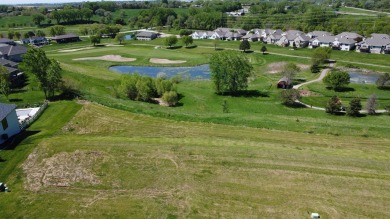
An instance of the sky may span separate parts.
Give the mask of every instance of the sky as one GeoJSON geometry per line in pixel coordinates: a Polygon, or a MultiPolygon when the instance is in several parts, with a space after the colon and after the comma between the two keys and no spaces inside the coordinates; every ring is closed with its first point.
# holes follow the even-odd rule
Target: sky
{"type": "MultiPolygon", "coordinates": [[[[98,0],[0,0],[0,5],[7,5],[24,4],[29,4],[46,3],[59,3],[76,2],[81,2],[86,1],[95,2],[98,0]]],[[[121,1],[119,0],[104,0],[107,1],[121,1]]]]}

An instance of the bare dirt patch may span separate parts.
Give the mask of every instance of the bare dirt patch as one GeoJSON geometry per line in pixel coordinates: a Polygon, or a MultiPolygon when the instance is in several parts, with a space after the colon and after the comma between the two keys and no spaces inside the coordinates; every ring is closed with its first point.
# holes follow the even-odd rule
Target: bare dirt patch
{"type": "Polygon", "coordinates": [[[58,50],[58,52],[73,52],[85,50],[92,49],[96,47],[82,47],[84,48],[70,49],[66,49],[58,50]]]}
{"type": "MultiPolygon", "coordinates": [[[[267,67],[267,72],[270,74],[274,74],[282,72],[283,68],[289,63],[287,62],[273,62],[275,63],[270,63],[267,67]]],[[[301,64],[297,64],[298,67],[302,70],[306,70],[310,68],[310,66],[308,65],[301,64]]]]}
{"type": "Polygon", "coordinates": [[[104,55],[106,56],[94,57],[89,57],[73,59],[74,60],[78,60],[76,61],[83,60],[101,60],[105,61],[122,62],[129,62],[134,61],[137,59],[135,58],[126,58],[119,55],[104,55]]]}
{"type": "Polygon", "coordinates": [[[84,185],[96,185],[102,183],[98,177],[92,170],[95,166],[105,161],[109,157],[101,151],[81,151],[77,150],[74,152],[61,152],[50,157],[44,158],[48,154],[40,153],[37,149],[32,153],[31,153],[25,162],[22,167],[26,175],[26,179],[25,188],[30,191],[38,191],[43,188],[48,187],[68,187],[76,183],[80,183],[84,185]]]}
{"type": "Polygon", "coordinates": [[[160,64],[178,64],[187,62],[188,61],[182,60],[176,60],[162,59],[156,58],[152,58],[149,60],[151,63],[160,64]]]}

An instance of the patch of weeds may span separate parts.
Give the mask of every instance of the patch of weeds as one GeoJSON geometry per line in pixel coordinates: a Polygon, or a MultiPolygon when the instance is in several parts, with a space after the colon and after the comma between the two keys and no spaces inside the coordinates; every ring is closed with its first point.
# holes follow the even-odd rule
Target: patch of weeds
{"type": "Polygon", "coordinates": [[[180,146],[176,145],[172,147],[171,146],[171,151],[177,152],[180,148],[180,146]]]}
{"type": "Polygon", "coordinates": [[[168,214],[167,217],[167,219],[176,219],[179,217],[176,215],[172,214],[168,214]]]}

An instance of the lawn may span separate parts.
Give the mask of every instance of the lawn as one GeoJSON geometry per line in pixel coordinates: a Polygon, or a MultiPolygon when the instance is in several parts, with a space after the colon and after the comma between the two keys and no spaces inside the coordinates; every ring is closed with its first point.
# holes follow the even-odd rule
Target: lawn
{"type": "MultiPolygon", "coordinates": [[[[7,165],[11,156],[22,150],[33,151],[27,160],[13,172],[1,175],[13,191],[2,195],[0,205],[8,207],[0,209],[1,215],[5,217],[38,217],[42,218],[63,217],[112,217],[157,218],[230,217],[305,218],[309,216],[307,212],[319,212],[322,218],[345,218],[351,216],[361,218],[390,218],[387,208],[390,204],[389,193],[389,139],[360,137],[321,135],[213,124],[175,121],[126,112],[90,103],[84,103],[81,107],[73,102],[61,102],[52,104],[39,120],[29,130],[40,130],[38,134],[32,135],[7,155],[1,165],[7,165]],[[50,123],[61,112],[63,120],[50,123]],[[67,122],[77,109],[77,115],[67,122]]],[[[23,152],[23,157],[29,153],[23,152]]]]}

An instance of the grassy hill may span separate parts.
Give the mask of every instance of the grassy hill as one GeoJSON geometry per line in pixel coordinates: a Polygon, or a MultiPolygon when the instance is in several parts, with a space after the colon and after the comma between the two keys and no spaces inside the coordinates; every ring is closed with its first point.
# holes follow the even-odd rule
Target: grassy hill
{"type": "MultiPolygon", "coordinates": [[[[46,133],[51,130],[51,135],[35,135],[37,145],[24,163],[6,179],[13,192],[2,195],[1,204],[1,215],[8,217],[106,217],[166,218],[187,217],[276,217],[303,218],[308,217],[307,212],[319,212],[323,218],[357,217],[361,218],[390,217],[386,207],[390,204],[388,188],[390,184],[389,171],[389,139],[305,134],[301,133],[211,124],[173,121],[121,111],[86,102],[68,124],[64,119],[50,126],[51,117],[58,114],[60,109],[65,107],[74,113],[80,106],[71,102],[52,103],[47,112],[30,129],[46,133]]],[[[16,148],[32,148],[27,141],[16,148]]]]}

